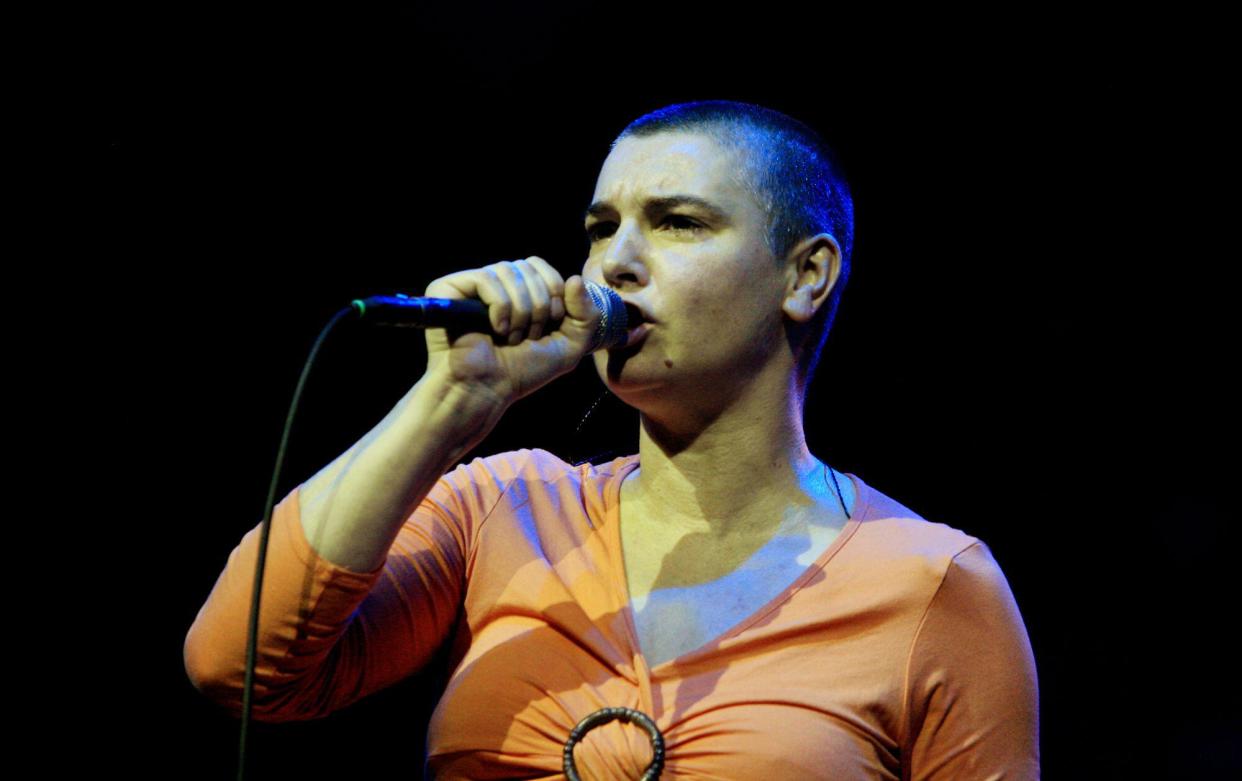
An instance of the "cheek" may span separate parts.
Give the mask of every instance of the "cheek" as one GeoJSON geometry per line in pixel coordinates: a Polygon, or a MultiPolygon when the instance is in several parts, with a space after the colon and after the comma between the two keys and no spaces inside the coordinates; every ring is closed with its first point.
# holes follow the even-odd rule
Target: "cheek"
{"type": "Polygon", "coordinates": [[[731,295],[726,291],[712,295],[707,294],[701,291],[690,291],[683,298],[682,306],[688,311],[701,315],[708,314],[715,316],[728,309],[730,303],[731,295]]]}
{"type": "Polygon", "coordinates": [[[684,312],[691,313],[719,315],[730,311],[735,307],[740,284],[744,284],[744,279],[735,279],[732,273],[717,271],[715,272],[704,272],[708,277],[699,276],[673,280],[671,288],[677,292],[678,306],[684,312]]]}
{"type": "Polygon", "coordinates": [[[702,318],[709,318],[720,327],[726,327],[732,323],[753,317],[758,304],[754,278],[742,275],[721,274],[708,285],[701,285],[688,288],[682,297],[683,305],[688,311],[696,313],[702,318]]]}

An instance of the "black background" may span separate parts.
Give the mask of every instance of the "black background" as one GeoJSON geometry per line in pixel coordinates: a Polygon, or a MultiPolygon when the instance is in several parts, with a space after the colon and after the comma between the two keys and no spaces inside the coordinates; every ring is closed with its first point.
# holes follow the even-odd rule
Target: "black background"
{"type": "MultiPolygon", "coordinates": [[[[329,9],[98,9],[79,26],[68,109],[73,119],[75,229],[102,253],[74,279],[110,302],[63,393],[62,413],[81,441],[85,522],[108,530],[84,595],[96,608],[77,643],[95,663],[70,675],[68,696],[104,706],[88,731],[101,763],[165,777],[224,778],[234,773],[237,725],[191,688],[181,663],[181,641],[234,545],[258,521],[287,406],[307,352],[326,319],[356,296],[421,289],[446,272],[537,254],[571,275],[586,257],[580,219],[610,141],[633,117],[673,102],[720,97],[764,104],[809,122],[838,150],[855,192],[858,234],[852,278],[807,406],[811,451],[920,512],[985,540],[1006,573],[1030,632],[1040,675],[1043,769],[1049,778],[1184,778],[1239,769],[1236,677],[1224,674],[1234,653],[1221,636],[1238,536],[1226,503],[1234,472],[1226,277],[1232,248],[1208,239],[1206,226],[1225,221],[1222,53],[1212,20],[1115,17],[1052,12],[883,14],[865,22],[830,6],[810,14],[767,3],[735,10],[604,4],[560,5],[455,3],[432,9],[396,4],[329,9]]],[[[426,716],[438,695],[434,675],[411,680],[315,723],[257,726],[251,778],[419,777],[426,716]]],[[[366,432],[423,372],[422,333],[346,328],[329,338],[303,400],[281,488],[282,496],[366,432]]],[[[618,404],[597,408],[580,437],[573,432],[602,386],[589,363],[514,407],[476,454],[539,446],[566,456],[636,444],[636,413],[618,404]]]]}

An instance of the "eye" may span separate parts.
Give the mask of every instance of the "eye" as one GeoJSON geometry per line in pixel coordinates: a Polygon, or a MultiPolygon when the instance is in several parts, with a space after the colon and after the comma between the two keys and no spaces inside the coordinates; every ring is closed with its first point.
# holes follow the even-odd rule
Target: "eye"
{"type": "MultiPolygon", "coordinates": [[[[698,231],[705,227],[695,219],[682,215],[672,214],[667,216],[662,220],[661,225],[666,225],[675,231],[698,231]]],[[[585,229],[588,241],[593,243],[609,236],[615,229],[615,223],[602,221],[593,224],[585,229]]]]}
{"type": "Polygon", "coordinates": [[[699,222],[683,215],[675,215],[669,215],[665,218],[664,223],[670,225],[676,230],[696,230],[703,227],[699,222]]]}
{"type": "Polygon", "coordinates": [[[612,223],[604,222],[598,222],[586,228],[586,234],[589,242],[594,242],[605,237],[613,226],[612,223]]]}

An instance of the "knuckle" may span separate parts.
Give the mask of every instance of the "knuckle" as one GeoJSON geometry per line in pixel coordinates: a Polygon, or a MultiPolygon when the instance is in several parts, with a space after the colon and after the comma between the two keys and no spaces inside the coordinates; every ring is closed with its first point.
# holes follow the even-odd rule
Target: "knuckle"
{"type": "Polygon", "coordinates": [[[518,275],[530,285],[533,280],[541,279],[541,274],[530,264],[522,260],[514,261],[514,266],[518,275]]]}
{"type": "Polygon", "coordinates": [[[547,273],[550,278],[559,282],[562,281],[562,274],[554,267],[545,261],[540,260],[541,266],[547,273]]]}
{"type": "Polygon", "coordinates": [[[498,264],[491,264],[482,269],[490,282],[498,287],[503,287],[505,277],[508,275],[505,269],[498,264]]]}

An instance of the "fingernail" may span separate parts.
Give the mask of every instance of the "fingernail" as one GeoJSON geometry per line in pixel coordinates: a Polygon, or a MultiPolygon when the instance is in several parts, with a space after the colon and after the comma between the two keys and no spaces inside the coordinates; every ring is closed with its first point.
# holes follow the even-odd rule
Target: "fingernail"
{"type": "Polygon", "coordinates": [[[509,321],[506,319],[502,319],[498,325],[497,332],[503,334],[507,333],[509,330],[509,321]]]}

